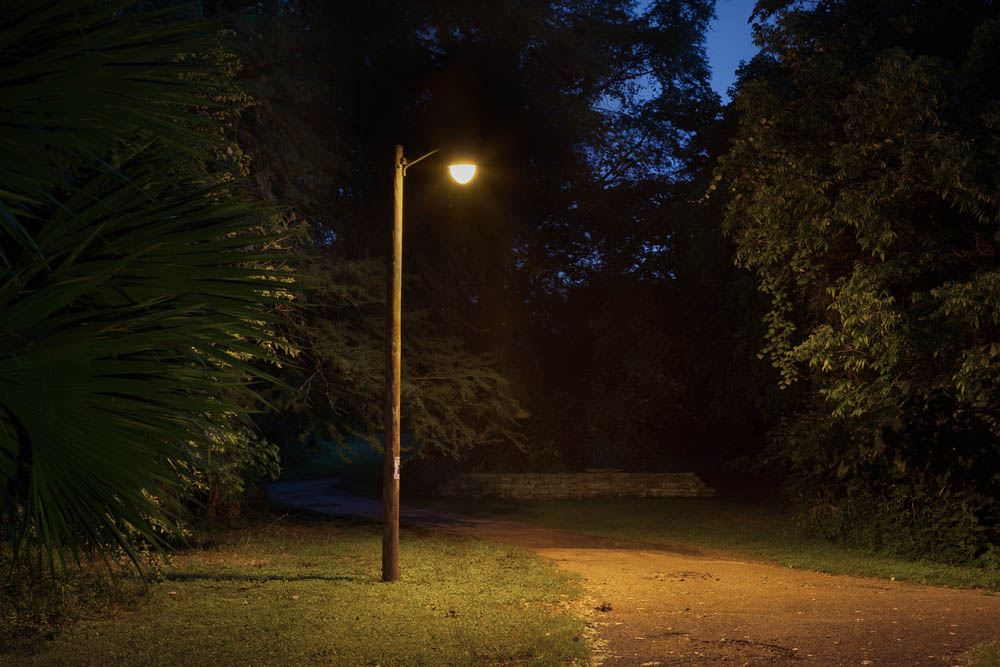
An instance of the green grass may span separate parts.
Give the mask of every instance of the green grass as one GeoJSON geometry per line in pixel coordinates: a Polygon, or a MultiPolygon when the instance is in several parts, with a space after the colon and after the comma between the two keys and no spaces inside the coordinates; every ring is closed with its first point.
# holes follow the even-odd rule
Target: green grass
{"type": "MultiPolygon", "coordinates": [[[[19,640],[7,643],[0,664],[57,665],[387,665],[563,664],[587,659],[587,649],[581,637],[586,622],[571,609],[582,591],[574,579],[532,554],[491,543],[421,531],[403,530],[401,548],[401,581],[392,584],[380,583],[380,534],[376,526],[324,519],[296,518],[214,535],[215,544],[178,553],[164,570],[162,580],[116,602],[83,604],[75,617],[33,636],[18,628],[19,640]]],[[[0,637],[9,637],[17,616],[6,614],[0,637]]]]}
{"type": "Polygon", "coordinates": [[[427,507],[484,517],[514,520],[630,541],[690,545],[775,564],[830,573],[856,575],[955,587],[972,587],[1000,590],[1000,571],[968,566],[954,566],[924,561],[916,562],[844,547],[819,538],[808,538],[791,518],[776,509],[753,503],[716,499],[665,498],[606,498],[599,499],[521,502],[493,500],[422,500],[419,504],[427,507]]]}
{"type": "Polygon", "coordinates": [[[967,660],[970,667],[1000,667],[1000,641],[996,641],[973,649],[963,656],[967,660]]]}

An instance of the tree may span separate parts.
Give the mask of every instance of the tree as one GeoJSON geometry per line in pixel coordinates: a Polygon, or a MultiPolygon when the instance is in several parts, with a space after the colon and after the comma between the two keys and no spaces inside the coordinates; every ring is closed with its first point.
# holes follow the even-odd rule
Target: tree
{"type": "MultiPolygon", "coordinates": [[[[718,99],[708,86],[701,40],[713,7],[710,1],[655,1],[641,14],[628,2],[558,3],[538,0],[490,5],[477,2],[379,2],[362,5],[343,4],[334,11],[314,3],[265,3],[238,16],[234,25],[243,42],[244,80],[261,101],[239,126],[244,148],[251,154],[262,192],[287,202],[312,225],[312,251],[322,287],[310,296],[316,308],[299,311],[298,333],[310,359],[307,372],[289,382],[302,390],[280,424],[301,423],[300,435],[328,426],[339,432],[378,433],[381,377],[381,273],[391,213],[391,147],[400,142],[415,153],[460,142],[473,146],[483,167],[475,185],[460,192],[442,185],[429,162],[408,175],[404,313],[404,392],[404,423],[425,431],[424,446],[456,452],[479,445],[479,461],[517,465],[499,451],[519,442],[511,398],[551,400],[523,383],[557,382],[557,378],[534,376],[535,356],[555,354],[560,342],[550,334],[549,306],[560,302],[573,284],[584,284],[606,264],[621,272],[646,251],[644,239],[669,233],[655,224],[661,192],[706,159],[692,137],[718,109],[718,99]],[[620,206],[633,194],[642,198],[629,220],[620,206]]],[[[588,367],[570,371],[586,378],[588,367]]]]}
{"type": "Polygon", "coordinates": [[[154,12],[120,3],[62,0],[41,6],[5,3],[0,82],[5,106],[0,133],[0,258],[5,266],[0,282],[0,491],[3,497],[3,524],[15,553],[33,544],[51,565],[87,553],[106,557],[124,553],[139,566],[138,543],[160,545],[177,526],[181,499],[199,472],[211,467],[212,450],[245,421],[255,397],[246,379],[268,377],[253,361],[275,358],[262,343],[276,344],[264,305],[277,302],[287,283],[265,265],[274,257],[262,251],[264,212],[233,198],[222,151],[206,109],[206,54],[215,47],[214,29],[208,24],[181,20],[172,9],[154,12]],[[205,164],[217,164],[210,179],[205,164]]]}
{"type": "Polygon", "coordinates": [[[915,544],[941,558],[966,559],[997,543],[1000,448],[995,382],[1000,365],[1000,267],[997,262],[999,208],[996,73],[1000,23],[991,2],[966,2],[950,5],[895,0],[874,5],[846,0],[758,3],[755,31],[763,52],[743,73],[734,102],[740,117],[739,129],[717,175],[733,194],[725,216],[739,264],[755,271],[761,290],[771,298],[765,353],[780,371],[785,387],[799,382],[806,398],[802,410],[775,432],[770,457],[783,464],[800,499],[818,509],[831,531],[855,539],[915,544]]]}
{"type": "MultiPolygon", "coordinates": [[[[373,193],[356,191],[357,173],[367,173],[378,161],[356,156],[358,137],[351,134],[354,114],[366,112],[349,106],[352,72],[345,68],[344,42],[330,38],[331,32],[344,29],[342,17],[292,4],[262,7],[222,19],[236,31],[235,47],[243,56],[241,79],[256,100],[231,135],[249,157],[261,199],[281,201],[312,233],[295,247],[304,261],[299,267],[309,277],[303,307],[288,313],[280,329],[301,348],[298,365],[282,370],[290,388],[267,393],[273,409],[263,428],[281,443],[328,440],[341,444],[359,437],[379,448],[378,434],[382,428],[385,294],[384,265],[366,245],[385,251],[387,224],[372,224],[363,216],[373,193]],[[341,100],[335,119],[329,116],[334,99],[341,100]]],[[[484,452],[500,446],[516,448],[523,442],[515,427],[513,403],[490,355],[468,350],[457,336],[441,329],[422,307],[407,309],[404,361],[408,381],[404,387],[405,419],[422,452],[455,455],[474,441],[484,452]]],[[[407,300],[414,293],[409,288],[420,279],[407,275],[407,300]]]]}

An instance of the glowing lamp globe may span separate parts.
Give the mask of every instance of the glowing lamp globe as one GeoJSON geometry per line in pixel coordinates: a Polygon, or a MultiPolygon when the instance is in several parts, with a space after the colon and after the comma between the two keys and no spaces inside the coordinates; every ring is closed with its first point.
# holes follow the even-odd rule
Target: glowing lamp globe
{"type": "Polygon", "coordinates": [[[475,174],[477,165],[469,163],[461,163],[459,164],[453,164],[449,166],[449,170],[452,177],[456,182],[463,185],[471,181],[475,174]]]}

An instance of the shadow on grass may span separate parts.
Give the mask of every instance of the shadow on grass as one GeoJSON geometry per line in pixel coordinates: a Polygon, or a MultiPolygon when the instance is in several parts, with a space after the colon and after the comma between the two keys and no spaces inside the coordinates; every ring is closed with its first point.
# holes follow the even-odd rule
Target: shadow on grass
{"type": "Polygon", "coordinates": [[[413,507],[434,509],[435,511],[452,512],[470,517],[488,519],[508,519],[516,521],[523,521],[527,519],[538,519],[542,518],[542,513],[533,507],[532,501],[523,501],[519,502],[492,497],[487,497],[452,499],[436,495],[414,495],[403,498],[404,503],[410,503],[413,507]]]}
{"type": "MultiPolygon", "coordinates": [[[[354,514],[332,514],[317,508],[323,505],[304,506],[291,504],[272,499],[268,499],[266,507],[278,520],[293,525],[309,526],[316,524],[342,524],[353,527],[368,525],[372,527],[378,527],[381,523],[381,519],[372,518],[354,514]]],[[[334,503],[328,506],[336,506],[334,503]]]]}
{"type": "Polygon", "coordinates": [[[353,582],[365,581],[364,577],[352,576],[306,576],[292,575],[288,576],[276,575],[236,574],[186,573],[166,573],[163,578],[167,581],[178,582],[201,581],[234,581],[252,583],[259,583],[271,581],[289,582],[294,581],[319,581],[334,582],[338,581],[353,582]]]}

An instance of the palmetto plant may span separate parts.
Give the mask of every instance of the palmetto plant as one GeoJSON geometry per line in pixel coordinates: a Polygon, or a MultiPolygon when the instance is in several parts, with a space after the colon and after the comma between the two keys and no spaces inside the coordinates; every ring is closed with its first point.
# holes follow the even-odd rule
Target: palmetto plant
{"type": "Polygon", "coordinates": [[[205,66],[189,55],[211,48],[213,35],[200,24],[176,20],[175,13],[140,12],[132,3],[65,0],[46,2],[0,2],[4,23],[0,31],[0,478],[4,527],[16,553],[32,543],[52,565],[67,554],[124,552],[138,565],[137,540],[158,543],[158,526],[172,527],[189,468],[207,464],[211,435],[221,420],[245,416],[252,397],[246,378],[263,376],[253,363],[265,355],[269,274],[257,230],[262,214],[204,179],[214,155],[212,133],[204,131],[206,89],[185,75],[205,66]]]}

